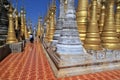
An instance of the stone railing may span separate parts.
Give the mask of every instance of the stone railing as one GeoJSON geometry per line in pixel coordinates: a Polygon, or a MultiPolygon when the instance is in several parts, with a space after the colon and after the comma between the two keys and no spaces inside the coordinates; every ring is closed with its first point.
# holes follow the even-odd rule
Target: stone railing
{"type": "Polygon", "coordinates": [[[104,50],[98,51],[93,50],[89,50],[88,53],[89,54],[91,55],[94,62],[100,62],[111,61],[109,62],[116,61],[120,61],[120,50],[106,50],[108,49],[104,50]]]}

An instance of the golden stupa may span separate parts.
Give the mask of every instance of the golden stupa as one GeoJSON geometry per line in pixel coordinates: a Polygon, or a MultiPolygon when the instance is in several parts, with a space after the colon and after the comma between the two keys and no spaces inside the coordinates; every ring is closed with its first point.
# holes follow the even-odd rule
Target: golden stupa
{"type": "Polygon", "coordinates": [[[102,49],[101,44],[100,33],[99,32],[97,20],[97,11],[96,13],[97,9],[97,0],[94,0],[92,1],[91,10],[92,8],[90,20],[88,24],[87,32],[86,37],[84,44],[84,47],[89,50],[89,49],[92,50],[90,49],[95,50],[101,50],[102,49]]]}
{"type": "Polygon", "coordinates": [[[76,15],[78,27],[79,35],[82,42],[84,42],[86,36],[86,32],[88,20],[88,0],[79,0],[78,2],[78,6],[76,15]]]}
{"type": "Polygon", "coordinates": [[[8,30],[8,34],[6,42],[7,43],[9,44],[18,42],[17,38],[16,38],[14,26],[13,17],[13,13],[12,15],[13,11],[11,4],[9,10],[9,16],[8,14],[9,20],[9,25],[8,30]]]}
{"type": "Polygon", "coordinates": [[[103,27],[103,31],[101,35],[102,43],[102,44],[104,48],[113,50],[118,49],[120,48],[120,44],[118,43],[120,43],[118,38],[117,35],[116,28],[114,22],[114,8],[115,0],[106,0],[107,4],[106,5],[106,11],[105,22],[105,26],[103,27]]]}
{"type": "Polygon", "coordinates": [[[49,27],[50,25],[49,30],[48,37],[48,41],[51,42],[53,41],[53,38],[55,30],[55,17],[56,5],[54,4],[53,3],[50,9],[50,20],[49,27]]]}

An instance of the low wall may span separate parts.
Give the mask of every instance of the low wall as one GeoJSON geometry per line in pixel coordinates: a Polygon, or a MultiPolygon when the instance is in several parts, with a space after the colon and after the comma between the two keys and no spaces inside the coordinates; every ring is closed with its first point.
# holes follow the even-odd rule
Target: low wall
{"type": "Polygon", "coordinates": [[[24,47],[25,47],[25,41],[20,42],[11,44],[6,44],[2,46],[0,46],[0,61],[1,61],[11,53],[18,53],[22,52],[24,47]]]}
{"type": "Polygon", "coordinates": [[[9,46],[11,50],[12,53],[19,53],[23,51],[24,45],[24,41],[21,42],[9,44],[9,46]]]}
{"type": "Polygon", "coordinates": [[[11,49],[10,49],[8,44],[6,44],[0,47],[0,61],[1,61],[11,53],[11,49]]]}

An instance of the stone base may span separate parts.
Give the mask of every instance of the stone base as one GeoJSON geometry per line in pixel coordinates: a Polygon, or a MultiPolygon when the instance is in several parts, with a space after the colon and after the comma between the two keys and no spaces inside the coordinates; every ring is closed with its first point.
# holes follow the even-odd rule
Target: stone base
{"type": "Polygon", "coordinates": [[[57,55],[59,54],[55,53],[55,49],[53,48],[49,48],[46,50],[44,50],[48,52],[46,54],[52,69],[54,73],[57,78],[64,77],[79,75],[91,73],[99,72],[103,71],[116,69],[120,69],[120,51],[116,51],[98,52],[100,51],[96,52],[90,52],[86,54],[78,55],[80,56],[76,55],[77,56],[73,55],[57,55]]]}
{"type": "Polygon", "coordinates": [[[23,51],[24,45],[23,47],[23,42],[17,42],[19,43],[15,43],[9,44],[9,48],[10,47],[12,53],[19,53],[23,51]]]}

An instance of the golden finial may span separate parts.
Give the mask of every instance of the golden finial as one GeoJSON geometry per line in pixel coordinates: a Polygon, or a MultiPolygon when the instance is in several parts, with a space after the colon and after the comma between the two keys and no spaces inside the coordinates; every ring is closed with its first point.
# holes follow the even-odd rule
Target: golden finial
{"type": "Polygon", "coordinates": [[[88,18],[88,0],[79,0],[78,2],[78,6],[76,15],[78,27],[79,35],[82,42],[84,42],[86,35],[86,30],[88,21],[87,16],[88,18]]]}
{"type": "Polygon", "coordinates": [[[118,43],[120,43],[118,38],[117,35],[116,28],[114,24],[114,6],[115,0],[105,0],[107,1],[106,8],[106,13],[105,22],[105,26],[103,27],[103,31],[101,35],[102,43],[102,44],[104,48],[113,50],[118,49],[120,48],[120,44],[118,43]]]}
{"type": "Polygon", "coordinates": [[[88,25],[86,37],[84,44],[84,47],[89,50],[89,49],[96,50],[101,50],[102,49],[101,44],[100,36],[98,27],[97,18],[97,11],[96,13],[97,9],[97,0],[93,0],[92,3],[91,9],[92,7],[91,16],[90,14],[91,17],[89,22],[88,25]]]}
{"type": "Polygon", "coordinates": [[[8,34],[6,42],[6,43],[10,44],[8,43],[16,43],[17,42],[17,38],[16,38],[14,26],[13,21],[13,14],[12,16],[13,10],[11,5],[10,4],[9,13],[9,23],[8,34]]]}
{"type": "Polygon", "coordinates": [[[105,8],[106,10],[105,6],[105,2],[103,0],[102,2],[101,12],[99,22],[99,27],[100,35],[102,33],[104,25],[105,19],[105,8]]]}

